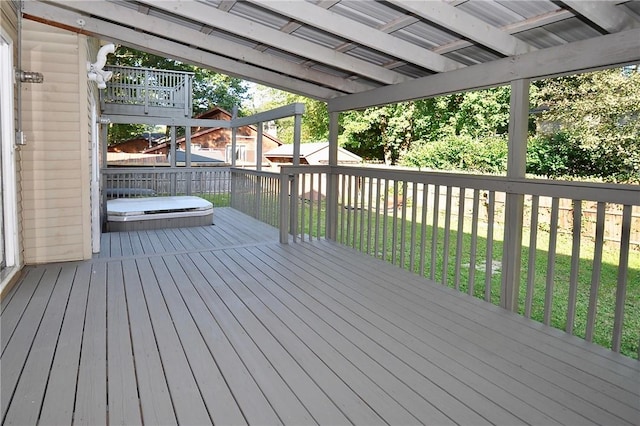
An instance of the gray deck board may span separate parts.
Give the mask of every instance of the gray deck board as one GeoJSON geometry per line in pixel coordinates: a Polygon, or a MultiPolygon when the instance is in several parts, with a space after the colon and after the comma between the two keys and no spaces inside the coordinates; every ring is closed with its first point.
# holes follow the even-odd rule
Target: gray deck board
{"type": "Polygon", "coordinates": [[[107,287],[106,264],[100,263],[93,266],[89,287],[81,346],[80,362],[77,374],[76,397],[73,418],[74,424],[88,425],[99,424],[105,424],[107,419],[107,372],[106,367],[107,361],[106,332],[106,301],[107,287]]]}
{"type": "Polygon", "coordinates": [[[178,274],[180,268],[173,257],[166,259],[156,257],[151,259],[151,265],[158,277],[158,281],[186,357],[194,374],[195,379],[210,416],[215,424],[241,424],[245,421],[214,359],[211,355],[187,307],[186,302],[182,298],[177,287],[187,283],[181,280],[182,276],[178,274]]]}
{"type": "Polygon", "coordinates": [[[173,423],[176,419],[161,358],[157,348],[155,334],[144,295],[137,266],[134,260],[126,260],[122,262],[124,280],[128,284],[125,288],[129,313],[129,317],[133,354],[134,358],[140,361],[136,363],[136,376],[142,414],[142,419],[145,423],[152,424],[173,423]]]}
{"type": "MultiPolygon", "coordinates": [[[[299,298],[305,297],[305,293],[320,303],[320,307],[315,308],[324,320],[335,327],[339,327],[343,334],[374,361],[386,367],[395,377],[377,376],[378,383],[392,384],[395,380],[404,383],[427,400],[436,394],[438,408],[458,423],[498,422],[497,416],[502,416],[502,423],[517,423],[518,419],[503,410],[495,410],[496,406],[484,395],[473,390],[451,376],[447,376],[445,369],[457,369],[461,368],[440,355],[441,366],[420,360],[418,356],[385,333],[383,324],[376,326],[371,314],[358,309],[355,305],[337,303],[331,295],[337,295],[338,301],[344,297],[326,286],[326,281],[313,277],[313,273],[308,267],[305,271],[306,278],[300,275],[287,278],[296,284],[300,291],[290,288],[288,289],[299,298]],[[326,314],[329,307],[336,315],[326,314]],[[429,373],[423,375],[422,369],[429,369],[429,373]],[[480,412],[482,417],[478,419],[480,412]]],[[[281,264],[276,269],[282,271],[286,266],[286,257],[280,257],[281,264]]],[[[473,371],[470,376],[463,375],[465,381],[473,378],[473,371]]],[[[375,364],[369,364],[369,369],[375,372],[375,364]]],[[[482,388],[487,389],[491,383],[484,382],[482,388]]],[[[438,353],[430,353],[426,357],[437,357],[438,353]]],[[[361,359],[356,357],[356,362],[361,363],[361,359]]]]}
{"type": "MultiPolygon", "coordinates": [[[[142,284],[151,320],[154,325],[159,353],[162,359],[168,387],[171,394],[175,412],[178,422],[184,424],[206,424],[212,422],[203,400],[195,378],[186,356],[164,298],[149,259],[143,258],[136,262],[142,280],[142,284]]],[[[163,280],[164,276],[158,279],[163,280]]]]}
{"type": "Polygon", "coordinates": [[[62,323],[75,272],[75,267],[63,267],[56,279],[55,290],[52,294],[43,313],[42,320],[31,346],[11,404],[4,420],[5,424],[24,425],[36,424],[40,412],[30,409],[35,401],[42,401],[44,395],[51,364],[57,344],[58,331],[62,323]]]}
{"type": "Polygon", "coordinates": [[[389,264],[327,241],[279,245],[277,230],[229,208],[215,209],[213,226],[103,234],[101,252],[89,261],[28,267],[15,288],[2,303],[2,424],[367,424],[598,424],[637,425],[640,417],[640,363],[431,282],[389,264]]]}
{"type": "Polygon", "coordinates": [[[81,346],[92,267],[91,263],[81,263],[77,269],[59,337],[43,402],[40,418],[52,424],[71,424],[73,416],[74,401],[76,397],[76,385],[77,375],[80,358],[81,346]]]}
{"type": "MultiPolygon", "coordinates": [[[[565,393],[564,389],[557,385],[551,386],[535,374],[529,374],[519,365],[509,363],[505,358],[491,362],[495,358],[494,353],[498,354],[508,349],[508,342],[502,342],[485,335],[475,335],[479,338],[472,342],[465,340],[474,334],[466,334],[464,328],[450,330],[455,332],[457,347],[447,341],[447,329],[435,330],[435,323],[426,323],[424,330],[416,326],[417,321],[409,313],[413,303],[411,300],[402,300],[389,293],[382,293],[376,297],[376,289],[364,283],[357,287],[363,287],[362,292],[352,292],[350,288],[358,277],[345,268],[343,272],[345,280],[339,297],[341,301],[351,300],[350,307],[362,316],[368,316],[371,322],[380,326],[387,336],[392,336],[417,353],[433,362],[439,359],[441,368],[451,374],[458,372],[466,365],[468,370],[464,376],[468,381],[483,375],[488,368],[494,370],[484,376],[491,377],[496,385],[502,387],[510,393],[521,395],[525,400],[534,401],[544,405],[546,414],[561,422],[585,424],[590,421],[605,423],[619,422],[620,419],[597,410],[593,410],[590,404],[565,393]],[[474,354],[483,349],[492,357],[483,364],[474,354]],[[568,399],[579,410],[571,414],[561,402],[568,399]],[[453,360],[460,364],[448,366],[446,363],[453,360]],[[398,309],[393,309],[393,303],[398,303],[398,309]],[[370,307],[363,301],[372,301],[370,307]]],[[[401,356],[405,359],[412,359],[412,353],[405,353],[401,356]]],[[[484,397],[493,397],[493,393],[485,392],[484,397]]],[[[385,336],[379,336],[376,340],[380,341],[385,336]]],[[[509,408],[513,409],[514,405],[510,403],[509,408]]],[[[295,255],[301,255],[297,249],[295,255]]],[[[369,332],[375,336],[374,331],[369,332]]],[[[573,386],[578,390],[582,388],[573,386]]]]}
{"type": "Polygon", "coordinates": [[[135,368],[130,333],[130,328],[128,314],[127,299],[125,295],[123,271],[121,262],[108,262],[107,267],[108,280],[107,293],[107,363],[108,385],[109,421],[118,424],[136,424],[141,423],[141,416],[139,408],[137,387],[135,377],[135,368]]]}

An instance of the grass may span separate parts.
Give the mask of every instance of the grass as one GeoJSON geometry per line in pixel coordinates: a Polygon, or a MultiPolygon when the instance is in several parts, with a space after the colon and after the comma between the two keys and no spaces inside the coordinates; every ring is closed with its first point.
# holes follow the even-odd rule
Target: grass
{"type": "MultiPolygon", "coordinates": [[[[424,275],[429,278],[433,272],[436,281],[455,288],[458,218],[452,216],[449,235],[448,261],[445,269],[444,247],[445,243],[444,216],[439,217],[435,250],[435,263],[431,264],[431,245],[433,229],[431,225],[421,226],[418,211],[413,250],[411,221],[398,217],[396,221],[397,238],[392,238],[393,218],[388,216],[385,228],[383,215],[378,216],[377,226],[378,230],[377,251],[375,238],[376,216],[372,211],[370,219],[368,210],[354,210],[340,208],[339,219],[343,225],[338,231],[337,240],[342,243],[420,274],[420,261],[422,232],[425,233],[424,257],[425,261],[424,275]],[[403,222],[405,227],[405,238],[403,246],[401,236],[403,222]],[[371,230],[367,238],[366,230],[371,220],[371,230]]],[[[537,232],[531,307],[531,318],[542,323],[544,317],[547,282],[547,272],[552,265],[554,273],[551,282],[552,299],[550,325],[561,330],[566,330],[571,267],[572,238],[570,234],[558,233],[553,265],[548,262],[549,235],[548,226],[542,223],[537,232]]],[[[598,279],[597,313],[594,325],[593,342],[611,349],[612,341],[618,272],[619,248],[611,243],[606,243],[603,250],[601,270],[598,279]]],[[[625,304],[624,324],[621,345],[621,353],[632,358],[638,357],[638,343],[640,339],[640,248],[635,248],[630,251],[625,304]]],[[[585,337],[593,266],[594,242],[589,236],[581,236],[575,315],[572,333],[580,337],[585,337]]],[[[465,218],[461,240],[461,265],[458,289],[468,293],[472,236],[471,219],[465,218]]],[[[485,271],[476,269],[473,284],[473,295],[483,299],[487,289],[492,303],[500,304],[501,276],[499,271],[490,275],[489,288],[485,288],[485,271]]],[[[519,299],[519,312],[524,315],[527,287],[530,228],[524,228],[519,299]]],[[[475,264],[478,269],[485,265],[487,240],[486,224],[479,223],[475,264]]],[[[499,224],[495,224],[491,260],[501,262],[503,249],[503,227],[499,224]]],[[[309,234],[316,236],[324,234],[324,202],[321,206],[321,224],[317,231],[317,203],[313,206],[313,226],[309,234]]],[[[309,230],[309,206],[305,204],[304,220],[309,230]]],[[[409,207],[406,214],[411,215],[409,207]]],[[[426,222],[431,223],[430,216],[426,222]]]]}
{"type": "Polygon", "coordinates": [[[214,207],[226,207],[230,206],[230,193],[221,193],[219,194],[202,194],[198,196],[209,201],[213,203],[214,207]]]}

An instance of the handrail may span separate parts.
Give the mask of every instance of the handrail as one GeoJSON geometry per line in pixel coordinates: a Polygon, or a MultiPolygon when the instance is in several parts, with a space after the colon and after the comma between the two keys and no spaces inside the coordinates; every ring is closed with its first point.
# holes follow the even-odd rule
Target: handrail
{"type": "Polygon", "coordinates": [[[509,193],[556,197],[563,196],[569,193],[587,199],[598,200],[611,203],[620,203],[631,202],[640,204],[640,185],[545,180],[469,174],[460,174],[440,172],[426,172],[410,170],[392,170],[373,167],[333,166],[332,172],[350,174],[365,177],[379,177],[398,181],[408,180],[414,182],[463,187],[471,189],[480,189],[494,191],[504,191],[509,193]]]}

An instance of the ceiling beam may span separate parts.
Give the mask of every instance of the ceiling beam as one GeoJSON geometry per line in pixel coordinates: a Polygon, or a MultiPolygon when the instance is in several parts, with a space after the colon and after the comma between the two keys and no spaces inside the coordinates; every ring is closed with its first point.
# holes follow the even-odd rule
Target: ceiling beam
{"type": "MultiPolygon", "coordinates": [[[[521,32],[537,28],[574,17],[574,16],[569,10],[557,10],[545,14],[530,18],[526,20],[510,24],[500,28],[501,31],[505,31],[512,35],[521,32]]],[[[472,43],[466,40],[460,39],[433,49],[434,52],[444,54],[464,48],[472,46],[472,43]]],[[[548,34],[555,36],[551,33],[548,34]]]]}
{"type": "Polygon", "coordinates": [[[411,100],[426,98],[503,85],[515,80],[528,78],[533,79],[553,77],[640,62],[640,50],[637,45],[640,38],[640,28],[607,35],[540,50],[525,54],[484,63],[453,71],[424,77],[407,82],[333,99],[328,102],[329,112],[345,111],[411,100]]]}
{"type": "Polygon", "coordinates": [[[166,57],[170,57],[184,62],[193,64],[222,73],[324,101],[342,94],[341,92],[287,76],[211,53],[196,49],[149,34],[144,33],[110,23],[73,11],[36,1],[23,2],[23,12],[46,23],[59,25],[68,30],[77,30],[77,32],[104,39],[140,50],[166,57]],[[77,25],[80,19],[84,22],[83,26],[77,25]]]}
{"type": "Polygon", "coordinates": [[[490,49],[508,56],[526,53],[535,49],[535,48],[507,33],[467,13],[460,9],[441,1],[390,0],[389,1],[393,4],[458,34],[490,49]]]}
{"type": "Polygon", "coordinates": [[[638,28],[640,23],[630,15],[626,13],[612,2],[601,1],[569,0],[564,0],[563,2],[581,16],[594,24],[610,33],[615,33],[627,29],[638,28]]]}
{"type": "Polygon", "coordinates": [[[74,7],[79,12],[110,19],[117,15],[118,22],[131,27],[151,33],[156,32],[160,27],[163,32],[172,34],[172,38],[177,41],[209,51],[275,71],[279,73],[291,75],[296,78],[309,81],[347,93],[354,93],[370,89],[374,87],[312,69],[272,55],[266,54],[246,46],[240,45],[204,32],[183,27],[178,24],[145,14],[133,14],[130,9],[108,2],[81,2],[55,1],[53,3],[74,7]]]}
{"type": "Polygon", "coordinates": [[[386,33],[375,28],[365,25],[329,10],[326,10],[308,2],[292,0],[283,1],[265,0],[249,0],[250,2],[289,18],[291,18],[349,40],[395,57],[424,68],[438,72],[448,71],[463,67],[463,64],[386,33]]]}
{"type": "Polygon", "coordinates": [[[183,0],[167,1],[139,0],[153,8],[160,9],[222,30],[264,44],[270,45],[277,49],[289,52],[316,62],[351,72],[385,84],[392,84],[408,80],[406,76],[348,55],[336,52],[333,50],[285,33],[281,32],[247,19],[222,11],[203,3],[183,0]]]}

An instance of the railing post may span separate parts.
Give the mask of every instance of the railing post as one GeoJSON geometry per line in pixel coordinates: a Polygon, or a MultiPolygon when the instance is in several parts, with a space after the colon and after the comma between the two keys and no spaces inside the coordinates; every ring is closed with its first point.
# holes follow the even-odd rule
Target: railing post
{"type": "MultiPolygon", "coordinates": [[[[259,122],[257,125],[256,151],[256,170],[261,172],[262,168],[262,155],[263,133],[263,123],[259,122]]],[[[262,198],[262,177],[258,174],[256,181],[256,198],[255,202],[256,210],[255,217],[260,220],[262,220],[261,208],[262,198]]]]}
{"type": "Polygon", "coordinates": [[[325,232],[326,238],[332,241],[336,241],[337,233],[337,219],[339,191],[338,190],[339,186],[337,170],[338,140],[339,113],[332,111],[329,115],[329,162],[330,170],[327,176],[326,183],[326,207],[325,232]]]}
{"type": "Polygon", "coordinates": [[[280,207],[279,227],[280,235],[280,243],[284,244],[288,244],[288,236],[290,227],[289,208],[289,189],[290,177],[285,170],[281,169],[280,180],[280,201],[279,199],[280,207]]]}
{"type": "Polygon", "coordinates": [[[144,86],[145,87],[144,94],[144,110],[145,114],[149,114],[149,70],[145,70],[144,73],[144,81],[145,79],[144,86]]]}
{"type": "Polygon", "coordinates": [[[185,128],[185,168],[189,170],[185,174],[185,190],[187,195],[192,195],[192,181],[191,162],[191,127],[187,125],[185,128]]]}
{"type": "Polygon", "coordinates": [[[170,178],[170,195],[175,196],[177,191],[177,184],[176,161],[176,127],[171,125],[170,130],[170,139],[171,143],[170,148],[170,171],[171,169],[170,178]]]}
{"type": "MultiPolygon", "coordinates": [[[[506,309],[517,312],[518,308],[519,289],[521,266],[524,195],[507,192],[505,210],[504,239],[502,265],[501,306],[506,309]]],[[[511,93],[509,131],[507,176],[513,178],[524,178],[526,169],[526,157],[529,105],[529,79],[522,79],[511,82],[511,93]]]]}

